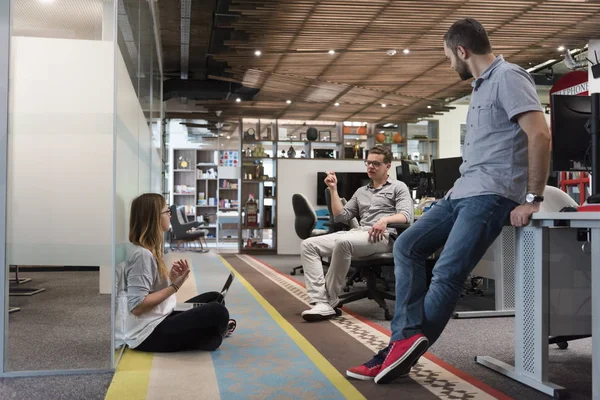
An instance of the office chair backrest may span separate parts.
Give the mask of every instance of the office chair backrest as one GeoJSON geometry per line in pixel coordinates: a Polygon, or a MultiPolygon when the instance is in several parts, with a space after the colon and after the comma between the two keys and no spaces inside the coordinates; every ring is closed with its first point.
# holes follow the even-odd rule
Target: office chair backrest
{"type": "Polygon", "coordinates": [[[558,212],[564,207],[578,207],[578,203],[573,199],[569,195],[558,188],[550,186],[546,186],[543,194],[544,200],[540,205],[540,212],[558,212]]]}
{"type": "Polygon", "coordinates": [[[298,237],[303,240],[310,237],[311,233],[315,227],[317,222],[317,216],[311,204],[305,196],[297,193],[292,196],[292,204],[295,216],[294,223],[295,230],[298,237]]]}
{"type": "Polygon", "coordinates": [[[171,212],[171,216],[170,220],[172,229],[175,236],[184,234],[188,229],[185,225],[187,222],[187,218],[185,215],[185,206],[170,205],[171,212]]]}

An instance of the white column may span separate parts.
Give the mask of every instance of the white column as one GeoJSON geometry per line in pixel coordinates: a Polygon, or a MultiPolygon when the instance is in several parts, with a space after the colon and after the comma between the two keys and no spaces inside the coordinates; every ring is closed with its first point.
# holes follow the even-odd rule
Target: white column
{"type": "MultiPolygon", "coordinates": [[[[588,58],[596,65],[596,54],[600,61],[600,39],[595,40],[590,40],[588,46],[588,58]]],[[[589,84],[588,82],[589,88],[589,93],[600,93],[600,77],[595,79],[593,77],[591,69],[591,65],[589,65],[588,69],[589,79],[588,77],[589,84]]]]}
{"type": "MultiPolygon", "coordinates": [[[[102,32],[102,41],[112,41],[114,36],[114,31],[115,11],[113,2],[103,4],[102,32]]],[[[117,0],[113,0],[116,2],[117,0]]]]}

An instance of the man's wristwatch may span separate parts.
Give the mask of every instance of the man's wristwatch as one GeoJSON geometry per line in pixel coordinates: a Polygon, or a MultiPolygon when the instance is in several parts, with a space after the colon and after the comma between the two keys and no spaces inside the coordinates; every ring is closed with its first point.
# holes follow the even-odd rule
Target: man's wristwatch
{"type": "Polygon", "coordinates": [[[527,193],[525,199],[527,204],[537,204],[543,202],[544,198],[543,196],[537,195],[533,193],[527,193]]]}

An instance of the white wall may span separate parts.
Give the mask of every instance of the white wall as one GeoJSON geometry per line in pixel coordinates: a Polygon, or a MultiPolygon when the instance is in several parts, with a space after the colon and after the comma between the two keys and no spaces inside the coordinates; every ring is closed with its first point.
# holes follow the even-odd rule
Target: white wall
{"type": "MultiPolygon", "coordinates": [[[[600,79],[594,79],[591,70],[591,64],[588,71],[589,75],[588,83],[589,93],[600,93],[600,79]]],[[[589,42],[588,49],[589,59],[595,61],[595,56],[593,56],[595,50],[600,55],[600,40],[590,40],[589,42]]]]}
{"type": "Polygon", "coordinates": [[[11,264],[32,265],[111,265],[113,147],[113,73],[114,48],[112,42],[53,39],[25,37],[13,37],[11,44],[7,220],[7,262],[11,264]]]}
{"type": "Polygon", "coordinates": [[[468,105],[456,105],[454,110],[447,112],[440,116],[436,116],[434,119],[439,121],[439,158],[457,157],[461,156],[460,147],[460,125],[465,124],[468,110],[468,105]]]}
{"type": "Polygon", "coordinates": [[[120,52],[118,51],[117,67],[116,108],[116,177],[115,219],[116,263],[123,261],[125,256],[125,246],[128,242],[130,205],[133,199],[140,194],[151,191],[160,192],[160,179],[162,166],[158,152],[153,143],[153,135],[140,104],[132,81],[120,52]]]}
{"type": "MultiPolygon", "coordinates": [[[[278,159],[277,165],[277,254],[299,254],[301,241],[296,234],[294,228],[294,214],[292,206],[292,196],[296,193],[300,193],[306,196],[316,210],[326,206],[316,206],[317,196],[317,173],[326,171],[347,172],[367,172],[363,160],[351,160],[291,159],[278,159]]],[[[396,179],[395,169],[399,162],[393,162],[390,171],[390,178],[396,179]]]]}

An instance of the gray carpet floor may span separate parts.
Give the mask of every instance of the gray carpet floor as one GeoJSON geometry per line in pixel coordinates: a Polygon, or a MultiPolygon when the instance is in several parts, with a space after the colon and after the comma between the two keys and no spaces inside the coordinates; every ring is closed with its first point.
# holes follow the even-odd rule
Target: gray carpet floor
{"type": "MultiPolygon", "coordinates": [[[[492,371],[474,362],[474,356],[491,356],[510,364],[514,362],[514,318],[487,318],[485,319],[451,319],[439,340],[431,347],[430,352],[446,362],[515,399],[546,400],[550,397],[537,391],[492,371]]],[[[570,342],[567,350],[561,350],[555,345],[550,345],[549,360],[549,381],[567,387],[572,399],[592,399],[591,372],[591,338],[570,342]]],[[[390,322],[384,319],[383,310],[372,300],[365,299],[344,306],[384,328],[390,329],[390,322]]],[[[484,290],[484,296],[468,295],[462,298],[457,306],[456,310],[490,310],[494,308],[494,298],[493,291],[484,290]]],[[[300,256],[260,256],[259,259],[285,274],[289,274],[292,267],[300,265],[300,256]]],[[[293,277],[303,283],[304,277],[301,273],[293,277]]],[[[393,311],[394,301],[388,301],[389,308],[393,311]]],[[[364,284],[358,283],[356,289],[364,289],[364,284]]],[[[359,363],[367,360],[356,360],[359,363]]]]}
{"type": "MultiPolygon", "coordinates": [[[[71,271],[49,272],[30,272],[22,271],[22,277],[31,277],[33,281],[22,286],[45,288],[47,290],[33,296],[23,297],[10,296],[9,301],[11,306],[21,307],[21,311],[9,314],[8,333],[7,371],[18,371],[60,369],[109,369],[111,348],[110,337],[111,318],[110,313],[110,295],[98,295],[98,272],[71,271]]],[[[16,378],[0,379],[0,399],[74,399],[103,399],[112,378],[112,373],[101,374],[16,378]]]]}
{"type": "MultiPolygon", "coordinates": [[[[109,344],[107,333],[110,326],[110,314],[101,310],[108,310],[109,297],[97,295],[97,273],[65,272],[60,274],[74,274],[58,279],[55,272],[49,273],[27,273],[34,279],[33,285],[47,288],[45,293],[28,298],[10,297],[11,306],[22,306],[22,311],[9,316],[9,365],[14,369],[28,369],[32,367],[76,365],[88,367],[106,365],[108,354],[105,350],[109,344]],[[79,338],[73,336],[76,321],[79,338]],[[63,329],[55,321],[64,321],[63,329]]],[[[472,359],[477,355],[490,355],[508,363],[513,363],[514,318],[479,319],[451,320],[443,334],[430,350],[436,356],[485,383],[516,399],[545,400],[549,397],[476,364],[472,359]]],[[[55,400],[103,399],[112,378],[112,373],[89,375],[0,379],[0,399],[35,399],[55,400]]],[[[591,339],[571,341],[567,350],[560,350],[554,345],[550,345],[550,362],[549,375],[550,381],[568,387],[572,399],[591,399],[591,339]]],[[[347,305],[351,310],[379,325],[389,329],[390,323],[384,319],[382,310],[371,300],[366,299],[347,305]]],[[[468,295],[459,302],[457,310],[494,309],[493,293],[486,291],[485,297],[468,295]]],[[[299,256],[260,256],[261,260],[287,275],[293,266],[299,265],[299,256]]],[[[296,280],[303,281],[303,275],[295,275],[296,280]]],[[[391,310],[394,302],[388,302],[391,310]]],[[[357,284],[357,290],[363,285],[357,284]]]]}

